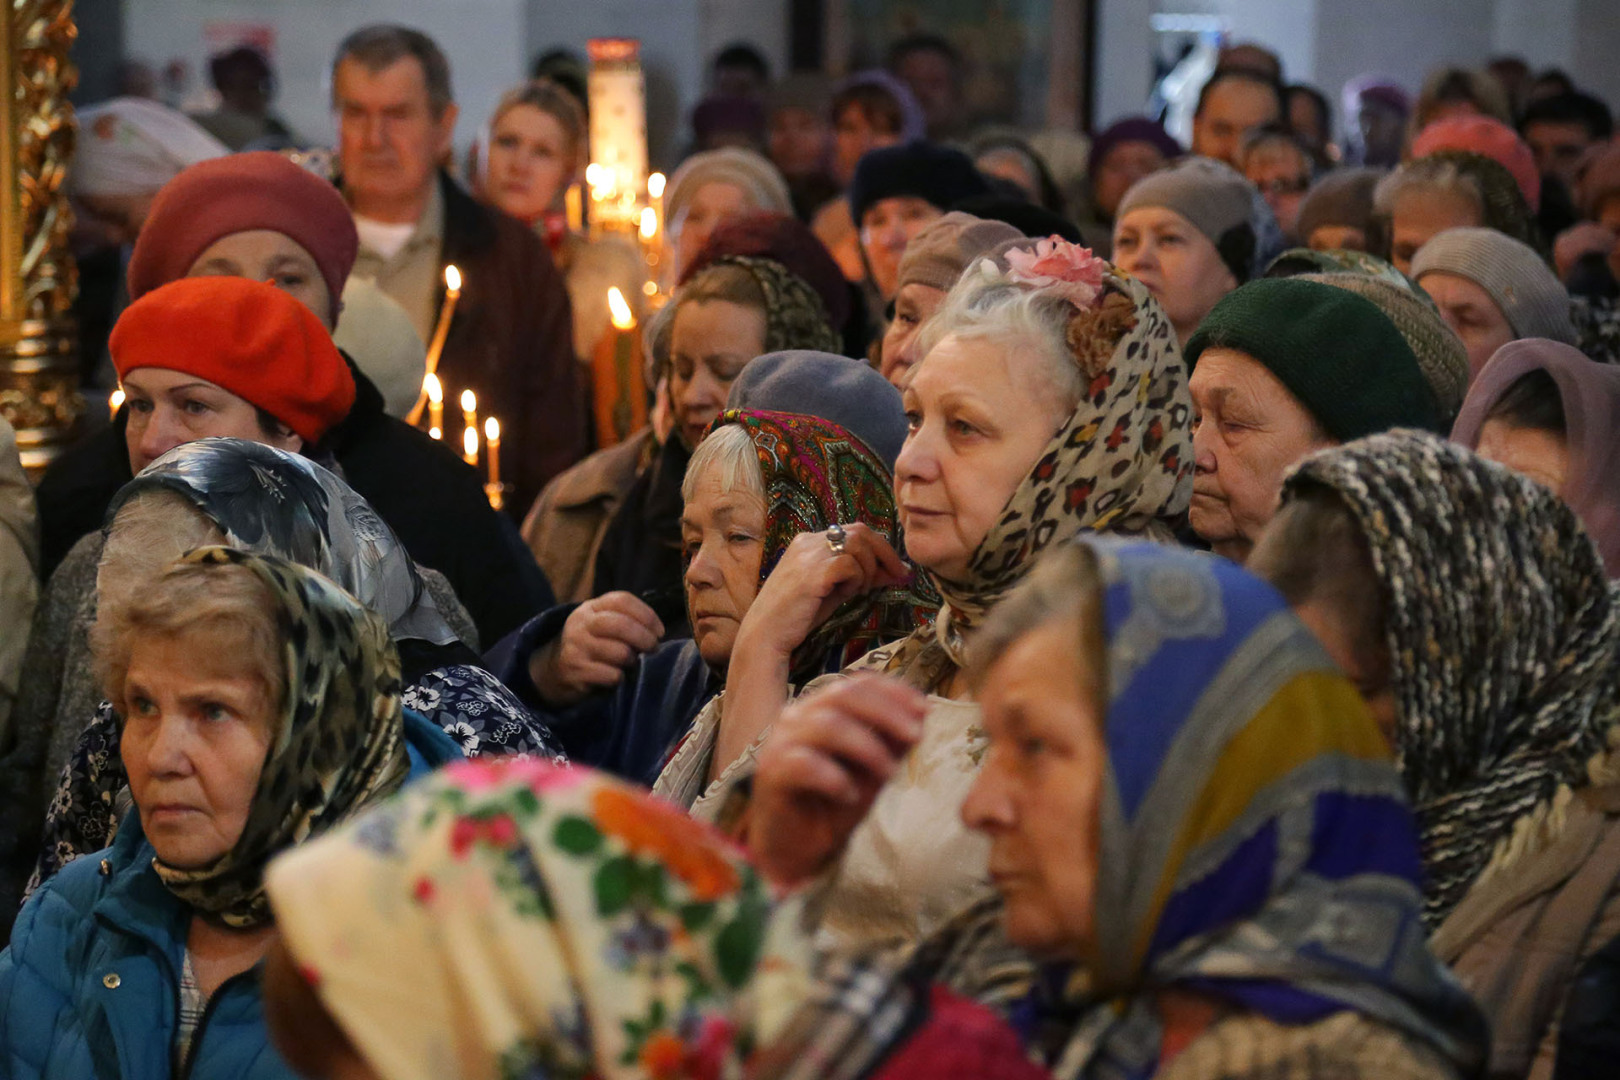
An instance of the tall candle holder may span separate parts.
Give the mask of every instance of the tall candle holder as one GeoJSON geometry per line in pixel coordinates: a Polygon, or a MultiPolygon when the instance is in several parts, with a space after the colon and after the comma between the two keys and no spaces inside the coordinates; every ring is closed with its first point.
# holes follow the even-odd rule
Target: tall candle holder
{"type": "Polygon", "coordinates": [[[595,236],[604,231],[635,235],[648,179],[645,85],[638,40],[623,38],[600,38],[587,41],[587,52],[591,67],[588,75],[590,164],[586,176],[590,200],[590,227],[595,236]]]}

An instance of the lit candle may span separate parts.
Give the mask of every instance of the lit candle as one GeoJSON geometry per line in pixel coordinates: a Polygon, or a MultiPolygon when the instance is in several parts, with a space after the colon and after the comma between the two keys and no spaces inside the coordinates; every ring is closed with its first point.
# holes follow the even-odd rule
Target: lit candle
{"type": "Polygon", "coordinates": [[[485,487],[486,494],[493,509],[499,510],[503,508],[503,493],[500,472],[499,454],[500,446],[500,426],[496,417],[490,416],[485,420],[484,427],[489,479],[485,487]]]}
{"type": "Polygon", "coordinates": [[[477,430],[477,401],[475,393],[470,389],[466,389],[461,393],[460,402],[465,426],[470,429],[477,430]]]}
{"type": "Polygon", "coordinates": [[[649,206],[642,209],[640,217],[639,233],[644,243],[650,243],[657,237],[658,225],[657,213],[653,207],[649,206]]]}
{"type": "Polygon", "coordinates": [[[600,446],[606,447],[621,441],[646,422],[646,398],[640,354],[640,343],[633,312],[620,290],[615,287],[608,290],[611,327],[601,340],[592,362],[593,398],[600,446]]]}
{"type": "Polygon", "coordinates": [[[424,382],[424,391],[428,399],[429,413],[430,434],[435,431],[442,432],[444,407],[442,384],[436,374],[430,372],[425,375],[424,382]]]}
{"type": "MultiPolygon", "coordinates": [[[[444,273],[446,291],[437,322],[426,356],[426,371],[429,376],[435,375],[441,354],[444,347],[460,293],[462,284],[460,272],[454,264],[446,265],[444,273]]],[[[413,425],[419,424],[427,399],[427,386],[424,378],[424,388],[406,421],[413,425]]]]}
{"type": "Polygon", "coordinates": [[[437,426],[429,427],[428,435],[435,440],[442,440],[442,429],[437,426]]]}
{"type": "Polygon", "coordinates": [[[469,426],[464,430],[463,441],[463,455],[466,463],[475,467],[478,463],[479,436],[476,427],[469,426]]]}
{"type": "Polygon", "coordinates": [[[120,386],[114,390],[109,396],[109,408],[110,418],[115,419],[118,412],[126,400],[125,393],[120,386]]]}
{"type": "Polygon", "coordinates": [[[579,183],[575,182],[569,185],[565,192],[565,216],[568,228],[571,233],[578,234],[583,232],[584,225],[583,210],[583,196],[579,183]]]}

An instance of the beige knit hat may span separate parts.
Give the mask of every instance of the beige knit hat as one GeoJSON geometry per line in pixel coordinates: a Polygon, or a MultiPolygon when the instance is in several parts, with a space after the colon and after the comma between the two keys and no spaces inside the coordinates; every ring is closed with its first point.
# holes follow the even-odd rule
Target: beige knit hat
{"type": "Polygon", "coordinates": [[[696,154],[686,159],[670,178],[666,200],[665,218],[671,226],[678,225],[687,205],[701,187],[712,182],[733,183],[745,192],[756,209],[781,214],[793,214],[791,198],[786,182],[773,164],[757,152],[740,148],[725,148],[696,154]]]}
{"type": "Polygon", "coordinates": [[[1297,274],[1300,279],[1322,283],[1356,293],[1376,305],[1391,321],[1410,347],[1445,419],[1449,421],[1459,412],[1467,390],[1469,366],[1466,350],[1461,340],[1442,320],[1429,302],[1412,291],[1367,274],[1344,272],[1297,274]]]}
{"type": "Polygon", "coordinates": [[[957,211],[949,213],[929,224],[909,242],[898,268],[897,289],[913,283],[922,284],[944,291],[949,291],[970,263],[1007,242],[1023,238],[1023,234],[1010,225],[957,211]]]}
{"type": "Polygon", "coordinates": [[[1517,338],[1545,338],[1574,346],[1576,339],[1570,316],[1570,299],[1568,293],[1539,254],[1528,245],[1493,229],[1472,227],[1446,230],[1429,239],[1413,258],[1410,277],[1418,281],[1429,272],[1449,272],[1476,283],[1487,292],[1502,311],[1517,338]]]}

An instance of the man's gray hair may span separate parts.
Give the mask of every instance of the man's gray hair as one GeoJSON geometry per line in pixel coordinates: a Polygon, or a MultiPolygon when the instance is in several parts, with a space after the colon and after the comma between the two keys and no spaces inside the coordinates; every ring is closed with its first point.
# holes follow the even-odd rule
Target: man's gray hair
{"type": "Polygon", "coordinates": [[[380,72],[402,59],[414,58],[423,70],[430,106],[435,117],[442,116],[446,108],[453,103],[449,64],[444,54],[432,38],[418,30],[393,24],[374,24],[357,29],[342,41],[334,57],[332,68],[333,107],[337,108],[339,104],[336,98],[336,72],[343,59],[352,59],[371,73],[380,72]]]}

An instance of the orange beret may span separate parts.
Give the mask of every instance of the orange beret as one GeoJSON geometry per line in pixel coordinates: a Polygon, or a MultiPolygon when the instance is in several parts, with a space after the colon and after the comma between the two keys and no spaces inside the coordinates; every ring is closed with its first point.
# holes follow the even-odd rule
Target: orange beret
{"type": "Polygon", "coordinates": [[[352,409],[356,392],[353,376],[325,326],[304,304],[276,287],[243,278],[209,276],[179,279],[145,294],[123,312],[112,332],[108,346],[119,378],[136,369],[155,368],[184,372],[216,384],[270,414],[309,443],[315,443],[352,409]]]}

